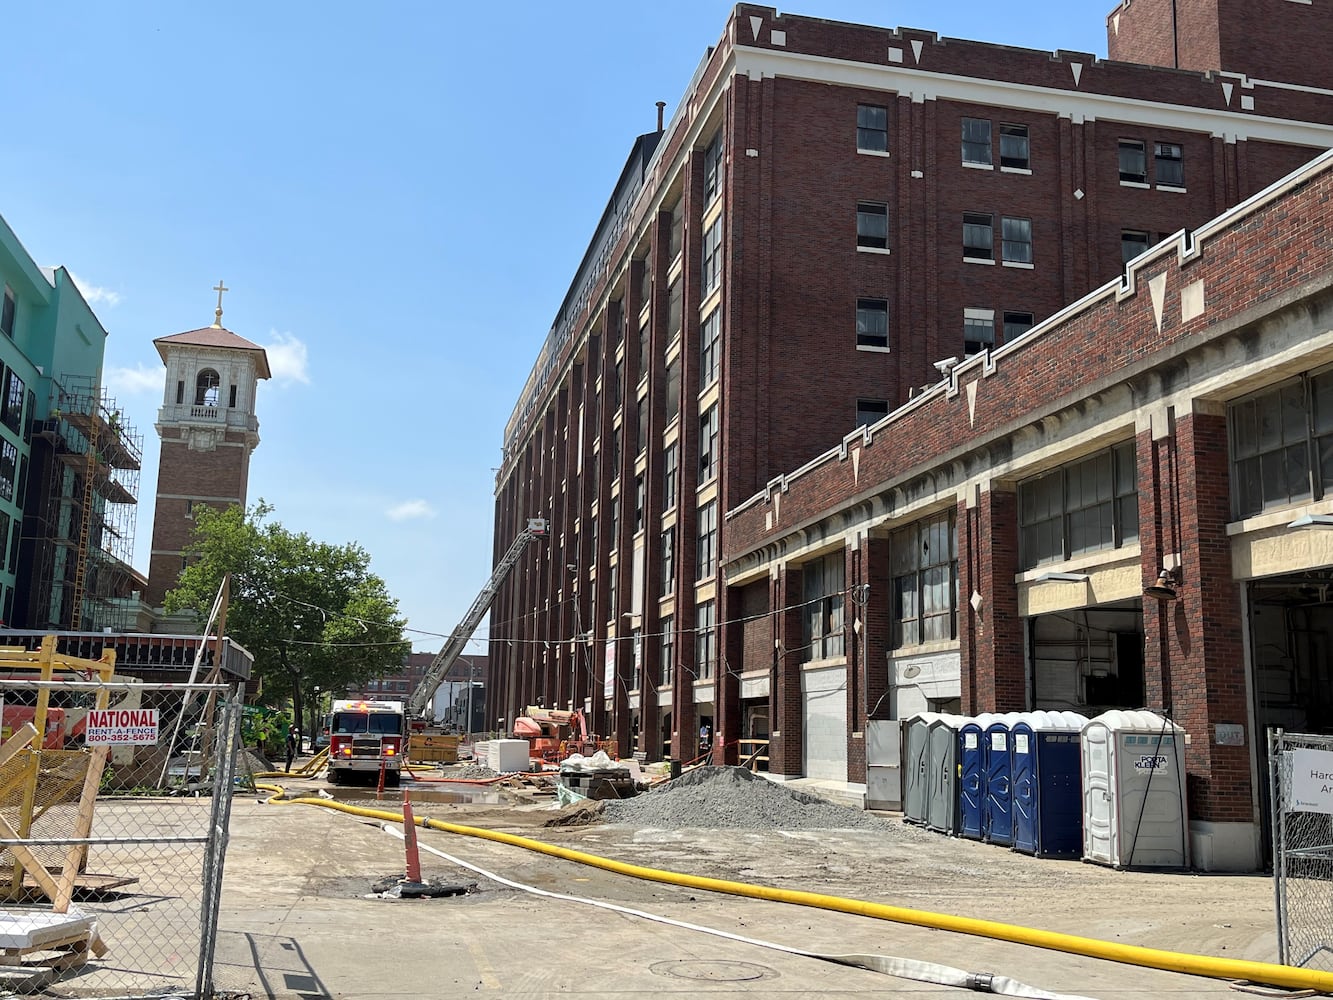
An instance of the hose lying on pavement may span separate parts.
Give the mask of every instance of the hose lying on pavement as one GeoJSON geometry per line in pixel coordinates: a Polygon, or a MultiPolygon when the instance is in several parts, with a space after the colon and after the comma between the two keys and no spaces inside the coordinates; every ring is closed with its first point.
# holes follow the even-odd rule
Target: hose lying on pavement
{"type": "MultiPolygon", "coordinates": [[[[1107,941],[993,921],[958,916],[796,890],[788,890],[654,869],[621,862],[515,835],[417,817],[418,826],[519,847],[547,855],[638,878],[702,890],[819,908],[923,927],[988,938],[1153,969],[1225,980],[1240,980],[1287,988],[1333,992],[1333,972],[1261,962],[1196,955],[1107,941]]],[[[284,789],[273,785],[257,785],[260,789],[277,793],[269,802],[316,805],[383,821],[403,823],[403,814],[315,798],[286,799],[284,789]]]]}
{"type": "MultiPolygon", "coordinates": [[[[511,880],[425,844],[418,844],[419,848],[499,884],[539,896],[586,905],[764,948],[916,981],[1032,1000],[1092,1000],[1079,995],[1052,993],[998,974],[968,972],[941,964],[886,955],[830,954],[809,951],[683,921],[607,902],[546,890],[511,880]]],[[[401,827],[384,822],[383,829],[402,840],[405,836],[401,827]]]]}

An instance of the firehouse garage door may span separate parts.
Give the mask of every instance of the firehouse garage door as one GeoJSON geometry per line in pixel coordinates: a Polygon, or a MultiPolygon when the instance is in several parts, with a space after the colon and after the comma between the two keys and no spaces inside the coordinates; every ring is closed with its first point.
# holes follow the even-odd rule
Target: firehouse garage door
{"type": "Polygon", "coordinates": [[[802,670],[804,736],[804,773],[806,777],[839,781],[847,781],[847,751],[846,666],[802,670]]]}

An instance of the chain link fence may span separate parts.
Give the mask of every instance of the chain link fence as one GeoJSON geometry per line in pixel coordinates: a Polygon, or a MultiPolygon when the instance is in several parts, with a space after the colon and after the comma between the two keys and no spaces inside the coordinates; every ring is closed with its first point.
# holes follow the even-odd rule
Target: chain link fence
{"type": "Polygon", "coordinates": [[[240,746],[240,702],[226,696],[226,685],[144,684],[116,679],[104,671],[101,680],[0,680],[4,725],[0,760],[0,997],[215,998],[212,969],[232,792],[240,746]],[[118,736],[104,725],[132,729],[137,745],[107,745],[118,736]]]}
{"type": "Polygon", "coordinates": [[[1269,731],[1270,800],[1272,805],[1273,861],[1280,961],[1284,964],[1333,971],[1333,736],[1293,734],[1276,729],[1269,731]]]}

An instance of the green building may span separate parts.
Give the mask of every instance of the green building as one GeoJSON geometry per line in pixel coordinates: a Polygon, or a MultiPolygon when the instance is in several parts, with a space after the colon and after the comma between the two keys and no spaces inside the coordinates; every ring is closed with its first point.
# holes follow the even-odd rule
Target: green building
{"type": "Polygon", "coordinates": [[[0,281],[4,290],[0,313],[0,618],[6,626],[37,629],[92,630],[122,627],[116,600],[142,584],[131,566],[142,443],[101,388],[106,331],[64,267],[42,268],[35,263],[4,219],[0,217],[0,281]]]}

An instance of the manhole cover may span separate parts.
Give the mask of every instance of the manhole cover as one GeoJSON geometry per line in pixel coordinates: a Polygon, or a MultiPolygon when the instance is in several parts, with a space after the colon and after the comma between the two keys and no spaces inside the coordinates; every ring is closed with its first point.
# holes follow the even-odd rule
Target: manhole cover
{"type": "Polygon", "coordinates": [[[778,973],[767,967],[747,962],[679,960],[653,963],[649,968],[652,973],[692,981],[725,982],[740,982],[776,977],[778,973]]]}

